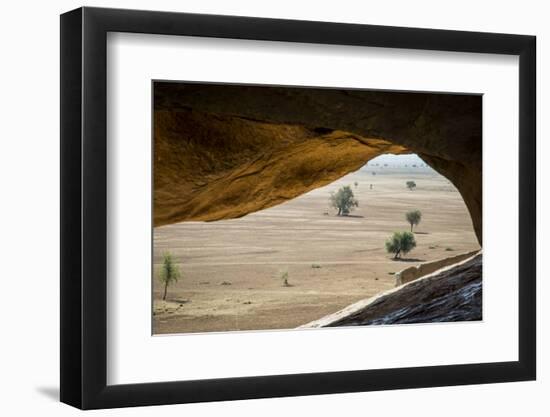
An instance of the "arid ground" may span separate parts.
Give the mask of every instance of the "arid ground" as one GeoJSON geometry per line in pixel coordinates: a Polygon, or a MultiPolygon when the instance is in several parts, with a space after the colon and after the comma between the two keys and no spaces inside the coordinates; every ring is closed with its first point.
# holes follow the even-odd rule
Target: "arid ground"
{"type": "Polygon", "coordinates": [[[357,172],[350,174],[327,186],[310,192],[284,204],[236,219],[211,222],[187,222],[154,228],[153,334],[294,328],[336,311],[350,304],[394,287],[394,273],[416,263],[444,258],[479,248],[468,211],[459,193],[448,180],[426,167],[391,163],[387,166],[374,160],[357,172]],[[411,230],[404,213],[413,209],[422,210],[422,221],[415,231],[417,247],[402,260],[395,260],[385,251],[384,242],[395,231],[411,230]],[[344,185],[351,185],[360,206],[349,216],[340,218],[329,206],[329,194],[344,185]],[[165,251],[171,252],[183,275],[178,282],[169,287],[167,301],[162,301],[162,285],[157,278],[165,251]],[[404,184],[411,179],[417,183],[416,189],[410,192],[404,184]],[[288,272],[288,286],[283,286],[282,274],[288,272]]]}

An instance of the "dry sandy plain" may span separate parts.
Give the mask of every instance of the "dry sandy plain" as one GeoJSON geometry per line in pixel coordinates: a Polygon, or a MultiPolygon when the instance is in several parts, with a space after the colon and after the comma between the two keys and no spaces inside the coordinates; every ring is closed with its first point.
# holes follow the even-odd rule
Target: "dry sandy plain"
{"type": "Polygon", "coordinates": [[[394,287],[394,273],[414,264],[443,258],[479,248],[466,207],[459,193],[449,181],[429,168],[413,168],[401,166],[372,166],[373,160],[369,165],[327,186],[310,192],[284,204],[236,219],[208,223],[188,222],[155,228],[154,233],[153,334],[294,328],[337,311],[350,304],[394,287]],[[415,231],[417,247],[401,261],[395,261],[385,252],[384,241],[395,231],[410,230],[404,214],[411,209],[420,209],[424,217],[415,231]],[[337,217],[328,202],[329,194],[343,185],[351,185],[360,205],[349,217],[337,217]],[[162,253],[170,251],[180,267],[182,276],[177,283],[169,287],[167,301],[162,301],[162,286],[157,277],[162,261],[162,253]],[[413,179],[417,185],[416,191],[409,191],[404,184],[413,179]],[[290,286],[284,286],[280,274],[287,272],[290,286]]]}

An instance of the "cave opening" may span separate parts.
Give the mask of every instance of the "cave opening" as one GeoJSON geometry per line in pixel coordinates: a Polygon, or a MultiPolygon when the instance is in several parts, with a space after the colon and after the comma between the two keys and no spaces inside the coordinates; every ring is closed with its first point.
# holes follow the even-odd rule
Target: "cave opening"
{"type": "MultiPolygon", "coordinates": [[[[481,158],[481,96],[441,94],[258,86],[159,82],[154,85],[154,210],[154,274],[159,274],[165,252],[172,252],[184,276],[173,286],[171,300],[158,301],[161,290],[156,279],[153,283],[154,333],[165,333],[290,328],[307,323],[348,303],[395,286],[397,277],[402,282],[407,265],[423,265],[438,257],[453,258],[455,254],[472,254],[482,243],[481,158]],[[391,260],[384,246],[391,232],[408,230],[405,215],[408,210],[420,210],[423,219],[413,232],[418,246],[401,260],[391,260]],[[330,210],[330,194],[347,185],[359,201],[358,207],[338,213],[330,210]],[[310,253],[315,244],[323,247],[314,256],[310,253]]],[[[443,282],[447,295],[467,287],[471,276],[480,285],[480,255],[465,273],[448,277],[443,282]]],[[[453,310],[425,320],[480,318],[480,290],[475,291],[465,314],[457,316],[453,310]]],[[[430,284],[415,295],[425,300],[443,291],[430,284]]]]}
{"type": "MultiPolygon", "coordinates": [[[[172,290],[174,302],[157,303],[156,313],[159,317],[156,332],[164,333],[189,332],[295,328],[335,312],[349,305],[396,287],[396,273],[413,265],[469,253],[479,249],[468,211],[457,189],[446,179],[415,154],[384,154],[370,160],[359,169],[283,203],[236,218],[211,221],[187,221],[154,228],[155,269],[162,267],[162,254],[170,251],[180,263],[184,278],[172,290]],[[400,259],[394,259],[385,249],[384,244],[394,231],[409,231],[406,212],[419,209],[423,217],[414,230],[417,247],[400,259]],[[351,189],[358,204],[349,214],[338,216],[335,207],[331,206],[331,195],[346,186],[351,189]],[[406,186],[411,180],[416,184],[412,189],[406,186]]],[[[159,300],[163,288],[157,284],[155,298],[159,300]]]]}

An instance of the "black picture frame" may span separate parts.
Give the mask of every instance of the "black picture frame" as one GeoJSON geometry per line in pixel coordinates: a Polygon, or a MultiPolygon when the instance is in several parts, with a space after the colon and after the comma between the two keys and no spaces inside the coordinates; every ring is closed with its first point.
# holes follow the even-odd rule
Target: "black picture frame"
{"type": "Polygon", "coordinates": [[[89,409],[290,396],[534,380],[536,376],[536,136],[536,38],[531,36],[288,20],[146,11],[94,8],[84,7],[61,15],[61,307],[61,401],[82,409],[89,409]],[[107,244],[106,41],[108,32],[120,32],[328,44],[515,55],[519,57],[519,361],[404,368],[247,377],[107,386],[107,284],[107,244]]]}

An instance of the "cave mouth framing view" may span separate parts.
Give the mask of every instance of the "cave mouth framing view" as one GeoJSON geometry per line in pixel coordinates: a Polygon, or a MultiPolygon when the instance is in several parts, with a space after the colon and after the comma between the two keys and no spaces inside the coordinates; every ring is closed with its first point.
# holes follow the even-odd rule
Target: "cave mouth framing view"
{"type": "Polygon", "coordinates": [[[469,321],[482,320],[481,189],[481,96],[475,95],[215,84],[154,81],[153,164],[154,177],[152,298],[153,334],[165,334],[469,321]]]}

